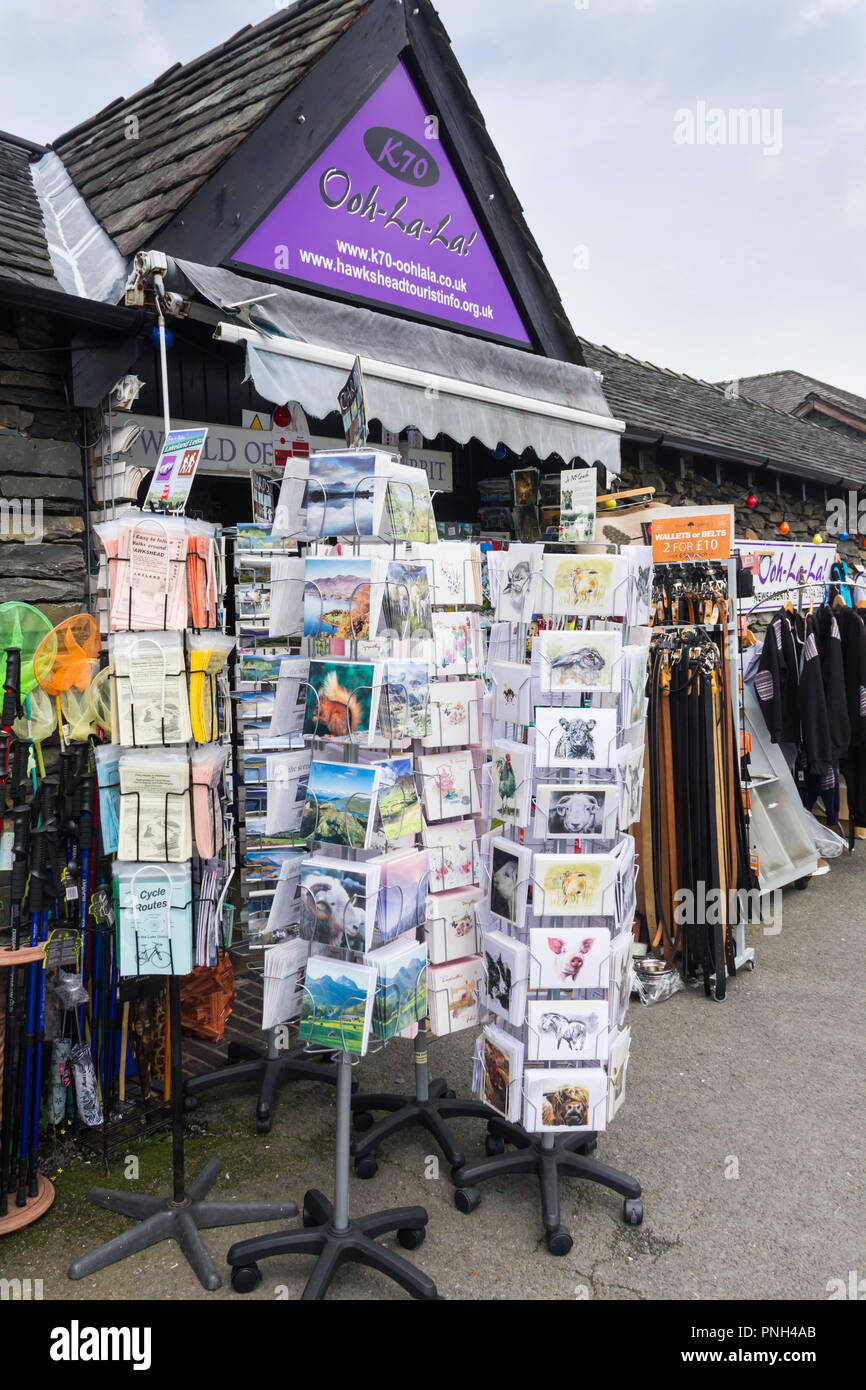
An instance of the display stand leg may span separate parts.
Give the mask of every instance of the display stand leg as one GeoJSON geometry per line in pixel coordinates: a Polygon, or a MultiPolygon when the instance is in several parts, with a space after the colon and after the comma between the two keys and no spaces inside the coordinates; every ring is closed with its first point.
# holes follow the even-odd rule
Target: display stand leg
{"type": "Polygon", "coordinates": [[[393,1134],[412,1126],[420,1126],[428,1131],[439,1146],[452,1168],[459,1168],[465,1161],[465,1154],[445,1121],[459,1117],[470,1117],[489,1121],[494,1113],[487,1105],[475,1100],[460,1100],[441,1078],[428,1081],[427,1043],[426,1033],[420,1028],[414,1043],[415,1097],[386,1094],[359,1094],[352,1097],[352,1108],[356,1129],[363,1131],[363,1137],[354,1141],[351,1149],[357,1177],[370,1178],[376,1173],[378,1165],[374,1151],[381,1141],[393,1134]],[[390,1113],[375,1123],[371,1112],[384,1109],[390,1113]]]}
{"type": "Polygon", "coordinates": [[[518,1125],[496,1118],[489,1123],[486,1145],[488,1155],[486,1159],[464,1165],[453,1175],[456,1186],[455,1207],[467,1214],[480,1205],[481,1195],[477,1183],[515,1173],[535,1174],[539,1181],[543,1221],[548,1249],[554,1255],[566,1255],[572,1247],[572,1236],[561,1223],[559,1185],[562,1177],[583,1179],[609,1188],[623,1196],[623,1219],[627,1225],[639,1225],[644,1218],[639,1181],[590,1157],[597,1146],[597,1134],[589,1132],[532,1135],[518,1125]],[[516,1146],[512,1153],[504,1153],[506,1143],[516,1146]]]}
{"type": "Polygon", "coordinates": [[[273,1102],[278,1088],[284,1081],[313,1080],[336,1084],[337,1068],[332,1062],[313,1060],[303,1044],[287,1050],[280,1050],[277,1045],[277,1029],[269,1029],[266,1053],[242,1043],[232,1042],[228,1047],[229,1064],[213,1071],[185,1080],[184,1089],[187,1110],[195,1110],[202,1092],[221,1085],[246,1081],[258,1083],[259,1093],[256,1111],[256,1132],[262,1134],[270,1132],[273,1119],[273,1102]]]}
{"type": "Polygon", "coordinates": [[[424,1241],[428,1216],[422,1207],[397,1208],[353,1219],[349,1215],[350,1144],[352,1067],[349,1055],[343,1053],[337,1063],[337,1113],[334,1203],[315,1189],[305,1193],[303,1211],[304,1229],[277,1233],[242,1241],[231,1247],[226,1258],[232,1267],[232,1287],[239,1293],[251,1292],[261,1280],[258,1259],[289,1254],[315,1254],[318,1260],[301,1297],[303,1301],[322,1300],[340,1264],[350,1261],[371,1267],[391,1278],[418,1300],[439,1299],[434,1282],[397,1253],[377,1244],[377,1238],[394,1230],[402,1247],[416,1250],[424,1241]]]}
{"type": "Polygon", "coordinates": [[[166,1240],[175,1240],[204,1288],[216,1290],[222,1282],[199,1232],[206,1229],[287,1218],[297,1214],[297,1205],[290,1201],[204,1201],[219,1174],[222,1164],[213,1158],[187,1186],[185,1181],[184,1152],[184,1101],[182,1085],[182,1055],[179,976],[169,979],[170,1055],[172,1082],[172,1196],[168,1198],[92,1187],[86,1197],[93,1205],[133,1218],[140,1223],[75,1261],[68,1270],[68,1277],[76,1281],[166,1240]]]}

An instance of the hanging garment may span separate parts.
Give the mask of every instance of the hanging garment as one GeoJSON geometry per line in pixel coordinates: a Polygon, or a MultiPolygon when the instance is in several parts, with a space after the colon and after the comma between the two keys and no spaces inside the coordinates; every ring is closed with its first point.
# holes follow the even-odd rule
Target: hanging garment
{"type": "Polygon", "coordinates": [[[843,758],[840,769],[846,781],[849,818],[849,843],[853,846],[856,828],[866,826],[866,627],[863,620],[866,615],[866,610],[843,608],[836,610],[836,618],[840,633],[843,660],[845,689],[850,729],[850,740],[847,755],[843,758]]]}
{"type": "Polygon", "coordinates": [[[826,604],[818,607],[806,620],[807,641],[810,633],[814,636],[820,659],[830,745],[830,760],[832,767],[838,769],[841,759],[847,754],[851,733],[841,637],[835,611],[826,604]]]}
{"type": "Polygon", "coordinates": [[[801,743],[800,715],[798,698],[799,684],[799,658],[794,635],[794,615],[783,608],[771,620],[765,639],[754,684],[772,741],[778,743],[801,743]]]}

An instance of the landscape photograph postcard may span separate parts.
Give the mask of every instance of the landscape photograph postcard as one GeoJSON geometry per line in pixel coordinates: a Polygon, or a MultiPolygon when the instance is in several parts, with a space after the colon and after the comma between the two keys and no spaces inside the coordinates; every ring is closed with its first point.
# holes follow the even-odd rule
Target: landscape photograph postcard
{"type": "Polygon", "coordinates": [[[406,932],[416,929],[424,924],[428,899],[428,858],[426,850],[413,850],[405,854],[389,855],[381,859],[376,924],[379,938],[383,945],[406,932]]]}
{"type": "Polygon", "coordinates": [[[375,762],[380,772],[378,792],[378,811],[387,841],[394,841],[406,836],[420,834],[423,825],[420,800],[417,790],[411,757],[406,756],[375,762]]]}
{"type": "Polygon", "coordinates": [[[343,948],[358,952],[367,949],[372,939],[375,921],[379,881],[378,869],[346,861],[312,858],[301,866],[299,887],[300,905],[300,934],[305,940],[314,941],[331,948],[343,948]]]}
{"type": "Polygon", "coordinates": [[[358,848],[367,847],[370,838],[379,771],[374,765],[350,765],[314,760],[310,768],[305,805],[300,830],[302,837],[358,848]]]}
{"type": "Polygon", "coordinates": [[[348,450],[344,452],[311,454],[304,504],[305,534],[310,538],[333,536],[373,536],[378,522],[375,501],[381,494],[381,483],[378,492],[375,479],[376,457],[374,453],[348,450]]]}
{"type": "Polygon", "coordinates": [[[624,612],[626,605],[626,564],[619,555],[610,554],[559,555],[547,553],[544,558],[539,604],[540,611],[564,614],[595,616],[607,616],[624,612]]]}
{"type": "Polygon", "coordinates": [[[392,463],[388,469],[385,497],[390,534],[394,540],[421,543],[435,542],[437,538],[437,529],[430,496],[429,481],[423,469],[392,463]]]}
{"type": "Polygon", "coordinates": [[[427,1010],[427,959],[425,943],[411,941],[392,943],[367,957],[367,963],[374,965],[379,975],[373,1012],[373,1032],[376,1037],[387,1040],[425,1017],[427,1010]]]}
{"type": "Polygon", "coordinates": [[[322,956],[312,956],[307,964],[299,1030],[300,1041],[361,1055],[366,1053],[377,980],[376,968],[322,956]]]}
{"type": "Polygon", "coordinates": [[[303,632],[304,637],[325,635],[348,640],[367,640],[371,634],[371,588],[373,580],[373,560],[347,557],[329,557],[307,556],[304,569],[303,632]]]}
{"type": "Polygon", "coordinates": [[[531,999],[529,1003],[527,1020],[529,1037],[528,1058],[533,1061],[605,1060],[608,1032],[608,1014],[606,1000],[560,999],[554,1001],[531,999]]]}
{"type": "Polygon", "coordinates": [[[540,684],[542,691],[554,693],[572,691],[583,693],[608,692],[612,690],[621,648],[621,637],[619,633],[588,631],[575,632],[544,631],[537,636],[540,684]]]}
{"type": "Polygon", "coordinates": [[[379,668],[376,664],[312,659],[310,663],[303,730],[304,735],[326,738],[344,738],[367,734],[371,732],[378,704],[378,692],[379,668]]]}

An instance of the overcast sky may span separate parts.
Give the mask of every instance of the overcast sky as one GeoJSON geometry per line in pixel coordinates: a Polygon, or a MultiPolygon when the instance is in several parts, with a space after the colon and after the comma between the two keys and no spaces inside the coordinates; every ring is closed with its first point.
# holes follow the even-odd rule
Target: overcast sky
{"type": "MultiPolygon", "coordinates": [[[[866,396],[866,78],[866,0],[516,0],[439,0],[439,11],[577,332],[657,364],[713,380],[791,367],[866,396]],[[708,143],[722,128],[715,113],[747,108],[765,113],[755,143],[708,143]]],[[[79,0],[1,0],[0,127],[37,141],[48,142],[119,95],[130,95],[178,60],[187,61],[275,9],[264,0],[129,0],[120,5],[79,0]]]]}

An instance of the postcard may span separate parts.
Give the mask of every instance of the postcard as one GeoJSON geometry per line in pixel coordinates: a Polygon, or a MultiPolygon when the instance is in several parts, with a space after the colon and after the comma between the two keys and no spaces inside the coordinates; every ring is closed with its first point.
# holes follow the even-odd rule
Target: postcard
{"type": "Polygon", "coordinates": [[[617,925],[631,931],[637,910],[636,897],[636,886],[637,868],[635,839],[630,835],[625,835],[619,841],[611,853],[616,863],[616,873],[614,911],[617,925]]]}
{"type": "Polygon", "coordinates": [[[587,630],[583,631],[542,631],[536,639],[539,657],[539,673],[541,690],[546,693],[557,693],[571,691],[578,693],[600,693],[613,691],[621,647],[621,634],[612,632],[587,630]]]}
{"type": "Polygon", "coordinates": [[[428,1004],[431,1030],[434,1035],[441,1036],[476,1026],[479,1018],[479,1003],[483,974],[481,958],[476,955],[452,962],[428,966],[428,1004]]]}
{"type": "Polygon", "coordinates": [[[266,760],[267,770],[267,806],[265,834],[274,835],[300,829],[307,793],[307,786],[312,757],[311,749],[299,749],[295,751],[268,755],[266,760]]]}
{"type": "Polygon", "coordinates": [[[377,972],[376,998],[373,1011],[372,1029],[374,1036],[386,1040],[425,1018],[427,1010],[427,957],[425,943],[402,937],[368,954],[365,959],[366,964],[374,966],[377,972]]]}
{"type": "Polygon", "coordinates": [[[305,736],[356,740],[370,734],[376,725],[381,667],[376,663],[362,663],[347,661],[332,661],[315,658],[310,661],[303,732],[305,736]]]}
{"type": "Polygon", "coordinates": [[[527,826],[530,818],[533,768],[532,750],[523,744],[499,739],[492,744],[492,760],[490,766],[490,818],[510,825],[527,826]]]}
{"type": "Polygon", "coordinates": [[[431,723],[429,666],[426,661],[414,660],[388,659],[384,665],[383,683],[378,712],[380,734],[389,739],[424,738],[430,733],[431,723]]]}
{"type": "Polygon", "coordinates": [[[591,784],[539,783],[536,789],[535,802],[534,833],[537,839],[561,838],[569,840],[595,838],[609,839],[615,837],[619,802],[618,789],[615,784],[591,784]]]}
{"type": "Polygon", "coordinates": [[[613,940],[610,959],[609,1002],[610,1028],[618,1028],[623,1026],[629,1004],[632,967],[635,943],[631,933],[626,933],[613,940]]]}
{"type": "Polygon", "coordinates": [[[648,647],[632,645],[622,648],[621,673],[621,707],[624,727],[629,727],[640,722],[645,718],[647,706],[647,681],[648,647]]]}
{"type": "Polygon", "coordinates": [[[642,793],[644,777],[644,748],[642,739],[639,746],[624,745],[622,749],[618,750],[617,763],[620,791],[620,824],[625,830],[641,818],[642,793]]]}
{"type": "Polygon", "coordinates": [[[421,833],[424,844],[428,847],[431,891],[436,892],[465,887],[478,882],[479,874],[479,864],[477,848],[477,825],[471,819],[446,824],[426,825],[421,833]]]}
{"type": "Polygon", "coordinates": [[[536,740],[535,745],[535,758],[537,767],[613,767],[616,760],[617,722],[618,715],[615,709],[596,708],[581,710],[559,707],[537,707],[535,711],[536,740]]]}
{"type": "Polygon", "coordinates": [[[303,635],[307,637],[324,635],[346,640],[366,640],[377,630],[383,595],[384,565],[376,558],[306,556],[304,563],[304,612],[303,635]]]}
{"type": "Polygon", "coordinates": [[[385,519],[381,531],[383,537],[397,541],[435,543],[438,539],[437,528],[430,493],[428,477],[424,469],[401,463],[391,457],[381,470],[387,479],[385,487],[385,519]]]}
{"type": "Polygon", "coordinates": [[[428,898],[428,857],[426,851],[414,849],[407,852],[384,855],[378,859],[367,861],[368,865],[379,865],[380,878],[376,916],[377,939],[386,944],[402,934],[420,928],[425,922],[428,898]]]}
{"type": "Polygon", "coordinates": [[[327,947],[346,949],[358,952],[367,951],[372,943],[376,916],[380,875],[379,865],[372,861],[364,863],[332,859],[322,856],[310,856],[301,866],[299,883],[300,901],[300,934],[305,940],[316,941],[327,947]]]}
{"type": "Polygon", "coordinates": [[[369,848],[380,773],[375,765],[346,765],[314,759],[310,768],[306,800],[300,830],[301,836],[319,841],[343,845],[353,848],[369,848]]]}
{"type": "Polygon", "coordinates": [[[487,875],[488,879],[488,905],[492,913],[519,928],[525,922],[527,894],[530,881],[532,857],[531,850],[503,837],[491,837],[488,843],[487,875]]]}
{"type": "Polygon", "coordinates": [[[486,931],[481,938],[485,970],[484,1007],[516,1026],[521,1026],[525,1023],[527,992],[529,973],[529,951],[525,943],[500,931],[486,931]]]}
{"type": "Polygon", "coordinates": [[[533,864],[534,885],[533,898],[533,913],[537,916],[596,916],[613,914],[615,910],[615,886],[617,863],[614,854],[558,854],[536,853],[533,864]]]}
{"type": "MultiPolygon", "coordinates": [[[[309,471],[302,512],[306,536],[310,538],[324,538],[332,535],[373,537],[381,531],[384,488],[380,465],[377,479],[377,455],[375,451],[345,450],[331,453],[313,452],[309,459],[309,471]]],[[[281,493],[278,515],[283,508],[283,498],[281,493]]],[[[389,460],[390,455],[382,455],[383,462],[389,460]]]]}
{"type": "Polygon", "coordinates": [[[629,627],[643,627],[649,624],[652,605],[653,571],[652,550],[651,546],[627,546],[622,554],[627,566],[629,582],[628,619],[629,627]]]}
{"type": "Polygon", "coordinates": [[[552,1001],[531,999],[528,1006],[528,1061],[603,1061],[607,1058],[608,1013],[605,1000],[561,999],[552,1001]]]}
{"type": "Polygon", "coordinates": [[[356,964],[322,955],[310,957],[306,968],[304,993],[298,1037],[303,1041],[363,1056],[367,1050],[377,982],[377,972],[374,966],[356,964]]]}
{"type": "Polygon", "coordinates": [[[420,799],[417,790],[411,757],[405,756],[378,761],[374,764],[380,771],[378,791],[378,810],[386,840],[393,841],[420,833],[423,825],[420,799]]]}
{"type": "Polygon", "coordinates": [[[477,1093],[482,1101],[510,1121],[519,1121],[521,1109],[521,1085],[524,1061],[524,1045],[495,1024],[486,1024],[479,1039],[480,1083],[477,1093]]]}
{"type": "Polygon", "coordinates": [[[490,662],[490,677],[493,688],[493,719],[527,726],[533,721],[532,687],[532,668],[523,662],[498,661],[490,662]]]}
{"type": "Polygon", "coordinates": [[[429,559],[432,563],[433,585],[433,603],[437,605],[472,606],[481,604],[480,552],[477,545],[458,542],[439,541],[434,550],[430,550],[429,559]]]}
{"type": "Polygon", "coordinates": [[[611,933],[605,928],[540,927],[530,929],[531,989],[606,989],[608,985],[611,933]]]}
{"type": "Polygon", "coordinates": [[[431,601],[428,571],[424,562],[405,559],[393,559],[388,562],[385,589],[384,615],[386,627],[397,640],[428,638],[431,631],[430,605],[431,601]]]}
{"type": "Polygon", "coordinates": [[[418,769],[422,779],[424,813],[428,821],[437,821],[451,817],[477,814],[480,809],[480,793],[476,768],[472,750],[459,750],[437,754],[420,754],[418,758],[418,769]]]}
{"type": "Polygon", "coordinates": [[[561,540],[576,543],[584,543],[595,539],[597,481],[597,471],[591,467],[575,469],[564,469],[560,475],[560,504],[559,533],[561,540]]]}
{"type": "Polygon", "coordinates": [[[461,746],[479,743],[481,735],[481,717],[485,686],[482,680],[470,680],[454,681],[432,680],[429,687],[430,713],[430,733],[424,740],[425,747],[461,746]]]}
{"type": "Polygon", "coordinates": [[[616,1034],[611,1034],[607,1062],[608,1098],[607,1121],[611,1122],[625,1101],[627,1072],[630,1050],[631,1035],[629,1027],[616,1034]]]}
{"type": "Polygon", "coordinates": [[[449,676],[460,675],[478,675],[483,671],[482,641],[477,612],[460,612],[456,613],[434,612],[431,619],[434,642],[434,665],[437,674],[449,676]]]}
{"type": "Polygon", "coordinates": [[[495,616],[499,621],[528,623],[537,609],[538,590],[543,554],[540,546],[529,544],[511,544],[506,551],[488,552],[488,566],[491,572],[493,589],[495,593],[495,616]]]}
{"type": "Polygon", "coordinates": [[[430,961],[437,964],[475,954],[479,946],[476,907],[483,895],[479,886],[472,887],[441,893],[431,893],[427,899],[425,928],[430,961]]]}
{"type": "Polygon", "coordinates": [[[627,601],[627,575],[625,561],[617,554],[547,554],[544,558],[538,611],[555,614],[605,617],[624,614],[627,601]]]}
{"type": "Polygon", "coordinates": [[[524,1068],[524,1127],[530,1132],[561,1132],[579,1130],[598,1132],[606,1129],[607,1113],[607,1072],[601,1066],[581,1068],[524,1068]]]}

